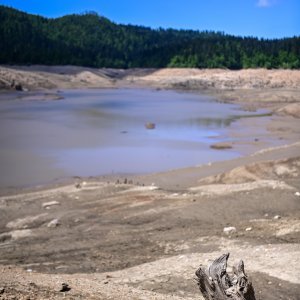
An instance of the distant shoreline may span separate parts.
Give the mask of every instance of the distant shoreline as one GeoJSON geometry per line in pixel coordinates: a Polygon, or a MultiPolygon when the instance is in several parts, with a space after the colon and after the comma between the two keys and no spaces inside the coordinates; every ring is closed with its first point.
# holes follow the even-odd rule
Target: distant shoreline
{"type": "Polygon", "coordinates": [[[287,70],[247,69],[234,71],[226,69],[206,69],[184,68],[144,69],[115,69],[103,68],[99,69],[74,66],[55,66],[33,65],[31,66],[0,66],[0,91],[19,91],[22,98],[26,96],[27,92],[36,91],[45,92],[47,98],[56,100],[59,96],[56,90],[63,89],[74,89],[91,88],[148,87],[159,89],[167,89],[190,90],[196,91],[213,96],[220,101],[237,102],[248,109],[265,108],[277,111],[281,109],[281,113],[290,114],[300,118],[300,70],[287,70]],[[293,103],[292,109],[283,107],[293,103]]]}
{"type": "Polygon", "coordinates": [[[91,68],[76,66],[57,66],[35,65],[27,66],[9,65],[0,65],[0,90],[11,90],[28,91],[65,88],[102,88],[124,86],[150,86],[158,88],[186,89],[206,91],[212,93],[226,93],[226,98],[230,99],[230,93],[237,92],[236,97],[232,99],[247,100],[239,92],[261,94],[272,91],[277,93],[290,92],[284,99],[274,96],[274,98],[264,99],[265,102],[275,101],[282,102],[291,102],[300,101],[300,96],[294,93],[300,91],[300,70],[276,69],[245,69],[239,70],[217,69],[177,68],[163,68],[159,69],[149,68],[120,69],[100,68],[91,68]]]}

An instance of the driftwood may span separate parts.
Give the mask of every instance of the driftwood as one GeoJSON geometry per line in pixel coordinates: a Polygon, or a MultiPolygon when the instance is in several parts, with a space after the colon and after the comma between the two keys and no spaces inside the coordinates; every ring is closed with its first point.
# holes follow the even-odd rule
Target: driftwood
{"type": "Polygon", "coordinates": [[[229,253],[227,253],[215,260],[207,270],[203,269],[201,265],[196,272],[198,285],[201,292],[205,300],[225,300],[229,299],[240,300],[255,300],[255,295],[253,287],[251,282],[245,273],[244,268],[244,264],[242,260],[241,260],[236,267],[233,267],[233,275],[230,277],[226,271],[227,265],[227,261],[229,257],[229,253]]]}

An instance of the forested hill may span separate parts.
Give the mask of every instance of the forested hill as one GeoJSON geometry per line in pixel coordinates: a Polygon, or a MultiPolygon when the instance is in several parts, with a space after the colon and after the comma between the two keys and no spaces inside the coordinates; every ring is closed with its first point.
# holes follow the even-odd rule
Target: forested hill
{"type": "Polygon", "coordinates": [[[204,31],[161,29],[154,30],[146,27],[116,24],[107,19],[92,12],[79,15],[69,15],[54,19],[50,19],[25,13],[0,5],[0,64],[36,64],[59,65],[77,65],[95,67],[130,68],[139,67],[149,67],[153,68],[166,67],[228,68],[233,69],[265,67],[266,68],[300,68],[300,36],[291,38],[268,40],[251,37],[237,37],[218,32],[204,31]]]}

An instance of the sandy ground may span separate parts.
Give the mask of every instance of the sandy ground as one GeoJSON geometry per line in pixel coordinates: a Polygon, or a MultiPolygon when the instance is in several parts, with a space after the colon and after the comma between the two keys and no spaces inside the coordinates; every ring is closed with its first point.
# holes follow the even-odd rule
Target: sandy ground
{"type": "MultiPolygon", "coordinates": [[[[257,299],[300,299],[300,177],[299,106],[300,71],[268,70],[246,70],[233,72],[225,70],[97,70],[73,67],[37,67],[16,68],[0,67],[0,85],[7,90],[6,95],[12,95],[11,90],[20,84],[23,90],[17,94],[26,100],[26,94],[38,90],[49,99],[55,99],[55,89],[63,88],[137,86],[150,86],[158,88],[179,88],[200,90],[217,96],[222,101],[240,101],[246,109],[269,108],[274,112],[266,128],[284,142],[279,146],[258,151],[237,159],[156,174],[128,177],[75,178],[64,184],[20,190],[1,191],[0,204],[0,299],[201,299],[193,274],[200,264],[208,265],[211,261],[226,252],[231,252],[230,267],[236,260],[243,259],[248,273],[252,279],[257,299]],[[224,227],[236,227],[230,232],[225,234],[224,227]],[[70,290],[62,290],[63,283],[68,284],[70,290]]],[[[245,129],[254,120],[245,120],[245,129]]],[[[252,144],[262,142],[252,137],[252,144]]],[[[238,139],[238,131],[233,131],[234,136],[238,139]]]]}

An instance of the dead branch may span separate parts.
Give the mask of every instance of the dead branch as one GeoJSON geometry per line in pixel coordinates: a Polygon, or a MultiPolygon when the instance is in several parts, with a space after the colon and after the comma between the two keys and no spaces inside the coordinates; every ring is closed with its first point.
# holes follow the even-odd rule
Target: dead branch
{"type": "Polygon", "coordinates": [[[227,261],[229,257],[229,253],[227,253],[215,260],[206,271],[201,265],[196,272],[198,286],[205,300],[226,300],[230,299],[239,300],[255,300],[255,295],[253,287],[251,282],[245,273],[244,268],[244,264],[241,259],[237,266],[233,267],[233,275],[230,277],[226,271],[227,265],[227,261]]]}

